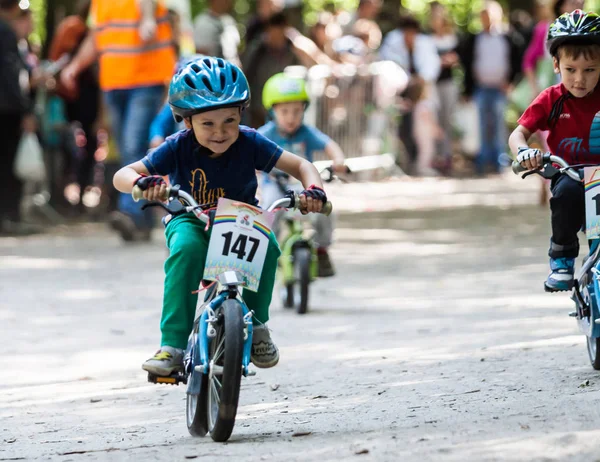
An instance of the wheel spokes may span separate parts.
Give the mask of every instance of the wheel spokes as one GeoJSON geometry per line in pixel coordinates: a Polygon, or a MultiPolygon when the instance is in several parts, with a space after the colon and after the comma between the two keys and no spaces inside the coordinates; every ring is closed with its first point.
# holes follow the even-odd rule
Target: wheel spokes
{"type": "Polygon", "coordinates": [[[224,351],[224,346],[225,336],[223,336],[215,351],[213,359],[213,360],[216,364],[222,356],[224,351]]]}
{"type": "Polygon", "coordinates": [[[213,392],[214,401],[215,401],[217,405],[220,405],[220,389],[219,389],[221,386],[219,382],[219,388],[218,388],[216,383],[214,383],[219,381],[213,378],[211,382],[211,388],[213,392]]]}

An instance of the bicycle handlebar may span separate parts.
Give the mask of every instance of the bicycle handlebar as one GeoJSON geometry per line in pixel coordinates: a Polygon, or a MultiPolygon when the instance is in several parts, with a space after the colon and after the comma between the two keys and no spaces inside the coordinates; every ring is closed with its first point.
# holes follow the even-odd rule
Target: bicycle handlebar
{"type": "MultiPolygon", "coordinates": [[[[544,165],[551,163],[558,164],[561,168],[560,172],[566,174],[571,178],[576,181],[582,181],[582,179],[578,172],[572,169],[572,167],[562,158],[558,156],[553,155],[548,152],[543,154],[542,160],[544,165]]],[[[520,163],[515,160],[512,163],[512,170],[514,174],[518,174],[527,171],[520,163]]]]}
{"type": "MultiPolygon", "coordinates": [[[[185,208],[185,212],[194,212],[197,217],[207,224],[208,220],[205,214],[195,213],[200,206],[192,196],[184,191],[179,190],[179,187],[169,187],[167,190],[167,198],[179,198],[184,200],[189,205],[185,208]]],[[[299,195],[295,193],[294,198],[285,197],[276,201],[266,210],[271,211],[280,207],[298,209],[300,205],[299,195]]],[[[137,184],[132,191],[132,196],[135,202],[137,202],[143,198],[143,191],[137,184]]],[[[329,216],[332,211],[332,203],[328,200],[323,206],[319,213],[329,216]]]]}

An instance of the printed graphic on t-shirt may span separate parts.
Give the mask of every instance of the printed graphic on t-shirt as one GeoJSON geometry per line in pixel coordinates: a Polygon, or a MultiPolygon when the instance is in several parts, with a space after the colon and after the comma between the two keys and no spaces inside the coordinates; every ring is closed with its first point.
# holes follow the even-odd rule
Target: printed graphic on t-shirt
{"type": "Polygon", "coordinates": [[[208,189],[209,182],[204,171],[204,170],[198,168],[191,172],[192,180],[190,184],[192,195],[197,202],[202,205],[207,204],[215,204],[220,197],[225,197],[225,191],[222,187],[208,189]]]}
{"type": "MultiPolygon", "coordinates": [[[[589,149],[585,148],[583,139],[577,137],[569,138],[565,138],[560,141],[557,151],[557,155],[563,157],[569,154],[573,156],[573,162],[585,162],[583,158],[586,154],[596,155],[600,155],[600,112],[597,112],[594,117],[591,124],[588,142],[589,149]]],[[[564,112],[561,116],[565,115],[564,112]]],[[[562,119],[567,119],[566,117],[562,119]]]]}

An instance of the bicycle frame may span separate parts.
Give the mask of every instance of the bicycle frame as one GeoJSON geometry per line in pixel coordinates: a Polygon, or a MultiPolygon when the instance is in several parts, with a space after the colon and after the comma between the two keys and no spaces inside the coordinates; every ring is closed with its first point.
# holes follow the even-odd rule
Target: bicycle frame
{"type": "Polygon", "coordinates": [[[198,308],[191,339],[186,356],[193,366],[195,371],[187,370],[191,377],[189,387],[189,393],[200,393],[200,381],[194,379],[194,371],[207,375],[211,372],[211,368],[219,367],[209,364],[209,345],[211,340],[217,334],[213,323],[217,321],[217,315],[224,301],[231,298],[236,298],[242,306],[244,321],[246,327],[242,363],[244,376],[250,375],[248,368],[250,361],[253,328],[252,319],[252,314],[239,294],[237,285],[228,285],[218,292],[216,285],[209,288],[204,301],[198,308]],[[194,364],[193,357],[193,347],[199,348],[199,364],[194,364]]]}
{"type": "Polygon", "coordinates": [[[295,279],[293,260],[293,252],[295,248],[299,247],[310,248],[312,257],[310,276],[312,281],[317,278],[318,270],[318,264],[316,258],[316,250],[311,238],[304,237],[304,226],[300,221],[290,218],[289,229],[289,235],[286,236],[281,245],[282,254],[279,261],[282,271],[284,282],[291,282],[295,279]]]}

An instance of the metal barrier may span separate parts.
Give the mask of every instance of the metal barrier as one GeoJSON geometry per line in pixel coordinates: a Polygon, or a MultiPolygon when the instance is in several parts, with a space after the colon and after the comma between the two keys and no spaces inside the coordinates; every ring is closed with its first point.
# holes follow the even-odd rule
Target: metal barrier
{"type": "MultiPolygon", "coordinates": [[[[296,66],[287,68],[284,72],[306,78],[311,101],[306,112],[305,119],[308,124],[315,126],[338,143],[348,158],[374,156],[373,161],[376,165],[379,154],[390,153],[395,156],[398,149],[397,133],[398,113],[395,103],[397,95],[403,91],[408,81],[408,76],[404,70],[392,61],[381,61],[357,66],[349,64],[341,65],[334,70],[324,65],[317,65],[308,69],[296,66]]],[[[323,153],[318,153],[315,160],[322,161],[328,157],[323,153]]]]}

